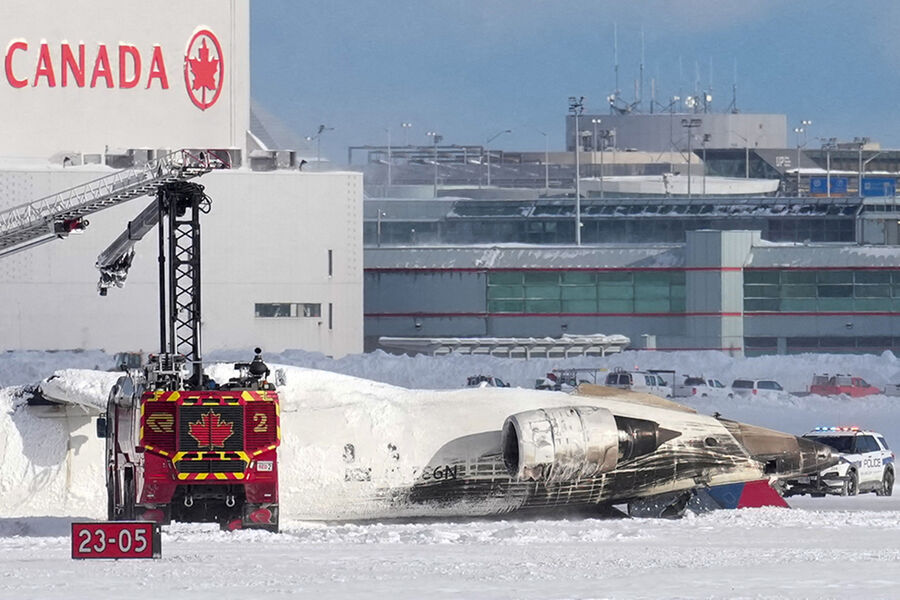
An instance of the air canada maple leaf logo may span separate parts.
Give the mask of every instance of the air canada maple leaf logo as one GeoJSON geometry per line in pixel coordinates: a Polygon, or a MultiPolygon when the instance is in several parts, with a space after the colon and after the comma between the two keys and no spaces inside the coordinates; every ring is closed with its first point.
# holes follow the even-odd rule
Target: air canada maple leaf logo
{"type": "Polygon", "coordinates": [[[201,29],[195,33],[189,42],[185,56],[184,69],[185,84],[189,96],[194,104],[201,110],[205,110],[215,104],[223,89],[224,67],[223,53],[217,37],[209,29],[201,29]]]}
{"type": "Polygon", "coordinates": [[[202,415],[198,421],[189,423],[189,435],[198,442],[198,449],[205,449],[214,450],[217,448],[224,448],[225,443],[233,434],[234,424],[226,421],[222,421],[220,415],[211,410],[207,413],[202,415]]]}

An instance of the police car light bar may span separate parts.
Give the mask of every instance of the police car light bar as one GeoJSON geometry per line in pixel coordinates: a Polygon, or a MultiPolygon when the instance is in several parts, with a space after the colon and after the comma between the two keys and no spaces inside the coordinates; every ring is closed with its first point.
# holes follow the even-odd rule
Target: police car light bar
{"type": "Polygon", "coordinates": [[[860,431],[860,428],[857,426],[843,426],[839,427],[831,426],[819,426],[815,427],[814,431],[860,431]]]}

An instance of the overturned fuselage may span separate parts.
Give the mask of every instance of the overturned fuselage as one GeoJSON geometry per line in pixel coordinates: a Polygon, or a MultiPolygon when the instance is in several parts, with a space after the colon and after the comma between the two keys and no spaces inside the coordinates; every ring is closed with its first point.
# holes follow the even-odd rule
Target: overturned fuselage
{"type": "Polygon", "coordinates": [[[293,517],[307,519],[352,519],[475,516],[533,509],[604,507],[699,488],[816,472],[835,462],[828,448],[791,435],[705,415],[658,397],[587,385],[572,394],[517,389],[486,388],[446,391],[407,390],[352,379],[368,388],[322,397],[323,390],[307,390],[307,403],[292,380],[309,376],[302,370],[291,371],[285,397],[283,467],[292,472],[283,489],[285,511],[293,517]]]}

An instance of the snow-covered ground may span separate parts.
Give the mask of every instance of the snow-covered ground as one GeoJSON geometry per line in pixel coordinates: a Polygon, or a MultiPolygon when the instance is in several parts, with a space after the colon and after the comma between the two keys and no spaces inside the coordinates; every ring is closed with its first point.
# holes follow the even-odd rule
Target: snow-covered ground
{"type": "MultiPolygon", "coordinates": [[[[900,597],[900,497],[791,498],[792,509],[747,509],[692,516],[680,520],[510,519],[340,524],[283,519],[281,535],[253,532],[224,533],[211,526],[178,524],[164,528],[162,560],[77,562],[70,559],[69,522],[103,516],[102,469],[90,431],[90,420],[40,418],[23,407],[12,386],[33,383],[59,369],[93,369],[64,373],[69,392],[86,404],[100,402],[116,375],[92,370],[112,367],[112,358],[101,352],[22,353],[0,354],[0,434],[0,598],[119,598],[123,597],[262,598],[273,594],[306,597],[440,598],[835,597],[900,597]],[[74,422],[80,435],[68,436],[74,422]]],[[[736,377],[772,377],[792,391],[804,391],[814,373],[854,373],[879,386],[900,382],[900,362],[891,354],[864,357],[817,355],[732,359],[721,354],[631,352],[605,359],[537,360],[526,361],[476,357],[396,357],[378,353],[333,360],[299,351],[266,356],[268,363],[316,368],[411,388],[460,388],[470,374],[490,374],[527,388],[552,367],[665,368],[732,381],[736,377]]],[[[850,424],[878,429],[894,444],[900,443],[900,398],[878,396],[856,400],[807,396],[778,401],[688,399],[699,410],[799,434],[817,425],[850,424]]],[[[281,478],[287,504],[292,483],[303,479],[303,465],[282,464],[281,478]]],[[[346,385],[347,379],[322,373],[314,377],[319,387],[346,385]]],[[[211,360],[248,360],[249,351],[209,354],[211,360]]]]}

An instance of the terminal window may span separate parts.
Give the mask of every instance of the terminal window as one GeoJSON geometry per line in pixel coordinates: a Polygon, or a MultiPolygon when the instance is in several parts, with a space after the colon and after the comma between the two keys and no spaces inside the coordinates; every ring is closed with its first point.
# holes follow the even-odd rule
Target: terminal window
{"type": "Polygon", "coordinates": [[[804,270],[770,269],[753,270],[744,270],[744,310],[748,312],[827,312],[831,311],[852,312],[900,312],[900,269],[879,269],[875,270],[853,269],[804,270]]]}
{"type": "Polygon", "coordinates": [[[321,303],[255,303],[255,317],[262,318],[292,318],[315,317],[321,317],[321,303]]]}
{"type": "Polygon", "coordinates": [[[488,274],[487,291],[488,312],[493,313],[559,314],[664,313],[679,313],[685,310],[685,277],[683,271],[617,271],[494,271],[488,274]]]}

